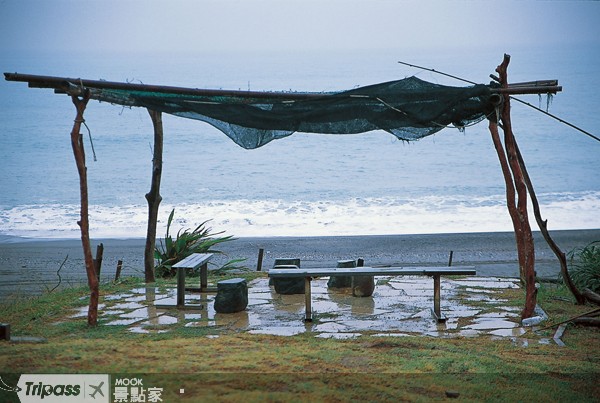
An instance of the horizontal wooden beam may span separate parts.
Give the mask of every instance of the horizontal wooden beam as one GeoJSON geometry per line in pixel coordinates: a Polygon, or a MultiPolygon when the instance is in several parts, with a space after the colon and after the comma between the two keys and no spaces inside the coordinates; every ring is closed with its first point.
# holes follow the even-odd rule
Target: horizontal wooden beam
{"type": "Polygon", "coordinates": [[[152,85],[94,80],[75,78],[70,78],[13,73],[4,73],[6,81],[10,81],[27,82],[30,88],[51,88],[67,93],[71,93],[74,87],[87,87],[99,89],[125,90],[146,92],[167,93],[184,95],[207,96],[225,96],[249,98],[280,99],[295,100],[320,98],[336,93],[282,92],[266,92],[231,90],[199,89],[181,87],[152,85]]]}

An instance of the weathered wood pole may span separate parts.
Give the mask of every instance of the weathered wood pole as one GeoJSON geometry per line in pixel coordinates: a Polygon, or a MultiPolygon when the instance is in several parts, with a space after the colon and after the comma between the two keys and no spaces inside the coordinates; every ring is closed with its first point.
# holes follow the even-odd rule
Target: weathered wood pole
{"type": "Polygon", "coordinates": [[[114,282],[116,282],[119,280],[122,268],[123,262],[122,260],[118,260],[116,270],[114,282]]]}
{"type": "MultiPolygon", "coordinates": [[[[500,117],[504,134],[504,148],[500,140],[498,130],[498,122],[491,118],[489,127],[500,162],[506,186],[507,205],[514,227],[518,256],[521,282],[526,286],[526,299],[524,308],[521,314],[522,319],[533,316],[536,303],[535,272],[535,258],[533,237],[528,217],[527,206],[527,189],[524,176],[519,163],[516,142],[512,129],[510,114],[510,96],[504,96],[500,117]]],[[[511,57],[505,54],[502,64],[497,67],[496,71],[499,75],[499,82],[503,88],[508,88],[507,69],[511,57]]]]}
{"type": "Polygon", "coordinates": [[[100,280],[100,276],[102,264],[103,256],[103,252],[104,248],[102,243],[101,243],[97,246],[96,253],[96,257],[94,260],[94,265],[96,276],[98,279],[99,282],[100,280]]]}
{"type": "Polygon", "coordinates": [[[90,97],[89,90],[84,90],[81,98],[75,95],[71,96],[72,101],[75,106],[77,111],[76,116],[71,134],[71,142],[79,176],[80,188],[80,220],[77,222],[81,231],[81,237],[89,288],[90,288],[90,299],[88,313],[88,326],[97,326],[99,287],[99,282],[97,277],[90,243],[89,230],[89,216],[87,176],[87,169],[85,161],[85,153],[82,133],[80,133],[81,125],[84,121],[83,115],[90,97]]]}
{"type": "Polygon", "coordinates": [[[162,113],[148,109],[153,125],[154,131],[154,147],[152,165],[152,170],[151,189],[145,196],[149,207],[146,242],[144,255],[145,275],[145,283],[151,283],[155,281],[154,268],[155,259],[154,258],[154,253],[156,241],[156,232],[159,207],[162,200],[160,193],[160,187],[162,171],[163,141],[163,136],[162,113]]]}
{"type": "Polygon", "coordinates": [[[257,261],[257,271],[261,271],[262,269],[262,265],[264,253],[264,248],[259,248],[258,256],[257,261]]]}

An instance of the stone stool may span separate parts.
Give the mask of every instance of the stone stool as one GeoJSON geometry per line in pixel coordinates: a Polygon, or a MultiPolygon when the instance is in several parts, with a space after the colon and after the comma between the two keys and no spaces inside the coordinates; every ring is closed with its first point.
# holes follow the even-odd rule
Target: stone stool
{"type": "Polygon", "coordinates": [[[219,281],[217,284],[217,293],[214,304],[214,308],[217,313],[233,313],[245,310],[248,304],[248,289],[246,280],[241,278],[234,278],[232,279],[219,281]]]}
{"type": "MultiPolygon", "coordinates": [[[[305,279],[302,277],[291,277],[289,278],[272,278],[270,284],[274,286],[276,293],[285,295],[298,294],[304,294],[305,290],[305,279]]],[[[288,266],[295,266],[300,267],[300,258],[293,258],[291,259],[275,259],[273,268],[276,268],[278,266],[286,266],[286,268],[291,268],[288,266]]]]}
{"type": "MultiPolygon", "coordinates": [[[[352,276],[330,276],[327,284],[328,288],[346,288],[352,286],[352,276]]],[[[356,268],[356,260],[340,260],[336,263],[338,268],[356,268]]]]}

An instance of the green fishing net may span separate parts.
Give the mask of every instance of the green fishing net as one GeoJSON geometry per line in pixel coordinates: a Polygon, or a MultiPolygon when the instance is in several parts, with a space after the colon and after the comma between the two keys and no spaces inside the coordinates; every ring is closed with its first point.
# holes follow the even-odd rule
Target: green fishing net
{"type": "Polygon", "coordinates": [[[92,99],[128,106],[138,106],[178,116],[207,122],[223,132],[242,148],[251,149],[263,146],[273,140],[288,136],[295,132],[334,134],[351,134],[383,129],[402,140],[413,141],[433,134],[448,126],[454,126],[460,129],[483,119],[495,109],[489,97],[493,94],[488,85],[476,85],[468,87],[450,87],[427,82],[412,76],[405,79],[372,85],[341,92],[324,93],[268,92],[261,93],[237,91],[199,90],[167,92],[164,87],[138,86],[134,89],[122,88],[96,88],[86,84],[86,88],[90,90],[92,99]]]}

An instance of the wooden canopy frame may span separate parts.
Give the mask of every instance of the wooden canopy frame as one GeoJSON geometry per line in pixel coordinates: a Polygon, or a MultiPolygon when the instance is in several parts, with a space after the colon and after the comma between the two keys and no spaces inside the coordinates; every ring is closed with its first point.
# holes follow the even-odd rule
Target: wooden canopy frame
{"type": "MultiPolygon", "coordinates": [[[[535,255],[532,232],[527,211],[527,194],[531,196],[537,222],[541,231],[560,262],[562,274],[579,304],[586,300],[576,289],[568,274],[565,255],[552,240],[546,228],[546,221],[541,218],[538,202],[513,133],[510,116],[510,94],[554,94],[562,89],[556,80],[535,81],[515,84],[508,84],[507,72],[510,56],[505,54],[503,61],[496,69],[498,76],[490,76],[501,85],[491,90],[500,98],[495,116],[489,117],[489,128],[500,163],[506,186],[507,205],[515,233],[521,280],[526,288],[526,304],[521,314],[522,318],[532,317],[536,303],[535,272],[535,255]],[[500,140],[499,125],[504,132],[504,142],[500,140]]],[[[52,88],[57,93],[70,95],[76,109],[76,116],[71,134],[71,142],[79,175],[80,189],[80,229],[88,282],[91,294],[88,315],[88,325],[93,326],[97,325],[99,282],[94,267],[89,232],[87,172],[84,146],[80,129],[84,119],[83,115],[90,98],[89,87],[119,89],[197,95],[241,96],[255,98],[281,98],[297,100],[328,96],[325,94],[208,90],[89,80],[10,73],[5,73],[5,80],[27,82],[30,88],[52,88]]],[[[162,113],[148,109],[154,131],[154,146],[151,189],[145,196],[149,206],[146,242],[144,257],[146,283],[154,282],[154,253],[158,212],[161,200],[160,189],[162,170],[163,138],[162,113]]]]}

